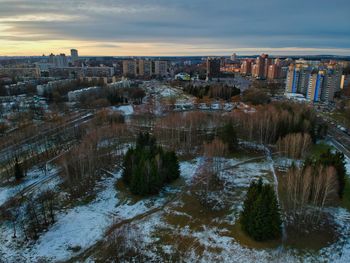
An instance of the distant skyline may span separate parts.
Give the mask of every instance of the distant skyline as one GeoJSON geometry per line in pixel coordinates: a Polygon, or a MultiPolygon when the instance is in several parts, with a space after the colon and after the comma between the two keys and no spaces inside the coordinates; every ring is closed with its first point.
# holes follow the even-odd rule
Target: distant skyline
{"type": "Polygon", "coordinates": [[[0,0],[0,56],[23,56],[64,53],[68,55],[71,48],[77,48],[81,56],[166,56],[229,55],[234,52],[240,55],[250,55],[264,52],[275,55],[317,55],[321,54],[340,55],[350,55],[350,0],[344,0],[233,0],[178,0],[174,1],[164,0],[77,0],[73,1],[67,0],[54,1],[46,0],[0,0]]]}

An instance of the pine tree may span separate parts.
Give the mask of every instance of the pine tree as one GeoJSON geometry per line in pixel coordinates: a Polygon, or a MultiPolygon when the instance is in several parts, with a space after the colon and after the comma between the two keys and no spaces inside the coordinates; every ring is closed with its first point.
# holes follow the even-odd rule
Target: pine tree
{"type": "Polygon", "coordinates": [[[261,177],[258,182],[253,181],[250,186],[248,190],[246,198],[244,202],[244,208],[240,219],[243,230],[250,236],[254,239],[258,241],[262,241],[274,239],[279,237],[281,232],[281,226],[282,222],[276,196],[273,188],[269,185],[263,185],[261,177]]]}
{"type": "Polygon", "coordinates": [[[175,152],[171,151],[172,152],[166,152],[163,156],[162,161],[163,171],[166,183],[167,182],[168,183],[176,179],[180,176],[180,170],[178,160],[176,155],[175,152]]]}
{"type": "Polygon", "coordinates": [[[232,123],[227,123],[219,132],[219,136],[222,141],[228,145],[228,148],[230,152],[232,152],[236,149],[237,143],[237,135],[232,123]]]}
{"type": "Polygon", "coordinates": [[[155,138],[146,133],[147,134],[140,134],[137,140],[136,148],[129,149],[124,158],[123,163],[123,178],[125,183],[130,187],[130,191],[134,194],[141,195],[146,195],[157,194],[161,189],[163,185],[172,181],[178,178],[180,174],[179,165],[175,152],[164,152],[161,147],[157,146],[155,138]]]}

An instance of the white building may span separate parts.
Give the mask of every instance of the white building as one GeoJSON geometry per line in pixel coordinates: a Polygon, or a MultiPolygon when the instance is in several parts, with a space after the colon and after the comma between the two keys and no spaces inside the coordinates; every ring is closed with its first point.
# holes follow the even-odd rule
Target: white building
{"type": "Polygon", "coordinates": [[[82,97],[80,96],[92,94],[100,90],[102,88],[97,86],[96,86],[94,87],[90,87],[78,90],[68,92],[68,98],[69,102],[79,101],[78,100],[82,97]]]}

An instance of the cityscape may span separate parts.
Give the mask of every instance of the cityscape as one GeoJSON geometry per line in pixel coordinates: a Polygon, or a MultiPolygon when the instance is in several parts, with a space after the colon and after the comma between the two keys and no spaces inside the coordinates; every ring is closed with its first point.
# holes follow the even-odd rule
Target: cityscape
{"type": "Polygon", "coordinates": [[[350,41],[349,20],[350,2],[337,0],[337,5],[329,6],[325,0],[295,1],[220,0],[162,1],[98,1],[0,0],[0,262],[289,262],[350,262],[350,41]],[[320,15],[328,21],[320,25],[320,15]]]}

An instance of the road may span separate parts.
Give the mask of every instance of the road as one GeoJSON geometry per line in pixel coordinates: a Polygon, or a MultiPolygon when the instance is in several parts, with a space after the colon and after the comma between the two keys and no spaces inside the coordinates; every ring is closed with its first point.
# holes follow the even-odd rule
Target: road
{"type": "Polygon", "coordinates": [[[327,125],[328,127],[327,135],[326,139],[333,143],[336,148],[343,153],[346,157],[350,159],[350,135],[343,131],[338,128],[337,123],[332,119],[327,116],[325,116],[321,114],[319,114],[318,116],[317,114],[318,120],[319,122],[327,125]]]}

